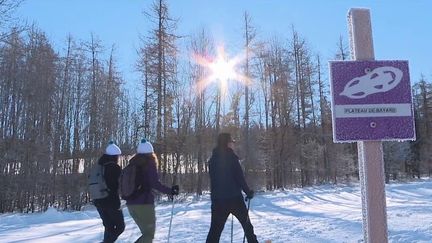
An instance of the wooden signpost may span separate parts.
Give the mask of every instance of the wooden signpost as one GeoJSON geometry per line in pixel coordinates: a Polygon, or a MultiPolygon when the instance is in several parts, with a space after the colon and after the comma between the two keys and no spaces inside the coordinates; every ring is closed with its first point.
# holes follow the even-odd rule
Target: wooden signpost
{"type": "Polygon", "coordinates": [[[330,62],[331,91],[332,95],[333,137],[334,142],[357,142],[360,180],[362,199],[363,229],[365,242],[372,243],[383,243],[388,242],[384,167],[382,141],[388,141],[415,140],[415,133],[411,89],[407,61],[374,61],[374,53],[370,13],[369,9],[353,8],[348,12],[348,20],[351,52],[353,61],[340,61],[330,62]]]}

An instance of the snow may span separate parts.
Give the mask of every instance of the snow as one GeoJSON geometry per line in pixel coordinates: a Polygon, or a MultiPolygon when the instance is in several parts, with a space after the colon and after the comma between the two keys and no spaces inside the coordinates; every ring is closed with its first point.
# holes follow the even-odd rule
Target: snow
{"type": "MultiPolygon", "coordinates": [[[[295,189],[262,193],[258,193],[251,203],[250,217],[259,241],[270,240],[277,242],[362,242],[362,221],[360,188],[358,184],[351,186],[320,186],[302,189],[295,189]]],[[[60,212],[52,208],[43,213],[25,214],[10,213],[0,215],[0,242],[97,242],[102,240],[103,228],[97,212],[93,207],[89,207],[79,212],[60,212]]],[[[386,187],[389,236],[389,242],[430,242],[432,238],[432,180],[423,180],[418,182],[391,184],[386,187]]],[[[210,204],[209,195],[207,194],[199,198],[190,196],[175,204],[174,211],[173,225],[170,242],[205,242],[206,237],[210,223],[210,204]]],[[[154,242],[166,242],[171,212],[171,203],[167,202],[157,204],[157,228],[154,242]]],[[[124,207],[126,229],[117,242],[133,242],[141,233],[124,207]]],[[[234,218],[234,242],[242,242],[243,232],[239,223],[234,218]]],[[[221,238],[221,242],[230,242],[231,217],[229,217],[221,238]]]]}

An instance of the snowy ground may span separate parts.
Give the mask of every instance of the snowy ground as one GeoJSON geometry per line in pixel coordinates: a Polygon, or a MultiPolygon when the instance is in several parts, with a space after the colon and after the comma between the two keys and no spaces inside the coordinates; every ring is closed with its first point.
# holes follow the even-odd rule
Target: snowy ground
{"type": "MultiPolygon", "coordinates": [[[[252,200],[251,209],[251,220],[260,241],[269,240],[276,242],[362,242],[362,229],[360,191],[358,186],[320,186],[311,188],[266,193],[258,195],[252,200]]],[[[24,214],[6,214],[0,215],[0,242],[97,242],[101,240],[103,229],[96,210],[90,209],[79,212],[59,212],[50,208],[46,213],[24,214]]],[[[387,187],[387,195],[389,238],[390,242],[432,242],[432,180],[425,180],[420,182],[401,184],[392,184],[387,187]]],[[[210,225],[210,205],[209,196],[205,195],[200,199],[187,198],[183,202],[175,204],[171,242],[204,242],[210,225]]],[[[157,206],[157,231],[154,242],[166,242],[171,210],[171,203],[162,203],[157,206]]],[[[132,242],[141,234],[125,208],[126,229],[117,242],[132,242]]],[[[234,219],[234,242],[242,242],[243,232],[238,222],[234,219]]],[[[230,242],[230,225],[232,221],[228,220],[220,242],[230,242]]]]}

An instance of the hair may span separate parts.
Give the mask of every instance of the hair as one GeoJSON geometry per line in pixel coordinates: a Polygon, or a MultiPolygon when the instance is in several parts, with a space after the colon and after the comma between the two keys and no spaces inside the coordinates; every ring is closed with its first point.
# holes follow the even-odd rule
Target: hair
{"type": "Polygon", "coordinates": [[[217,148],[221,149],[225,149],[228,148],[228,144],[231,142],[232,142],[231,134],[229,133],[221,133],[218,135],[217,142],[217,148]]]}
{"type": "Polygon", "coordinates": [[[158,166],[158,161],[157,157],[155,153],[141,154],[137,153],[130,159],[130,163],[135,163],[139,165],[144,167],[146,165],[152,161],[156,164],[156,169],[158,166]]]}
{"type": "Polygon", "coordinates": [[[119,155],[110,155],[104,154],[99,158],[98,162],[99,164],[103,164],[110,161],[115,161],[117,163],[119,159],[119,155]]]}

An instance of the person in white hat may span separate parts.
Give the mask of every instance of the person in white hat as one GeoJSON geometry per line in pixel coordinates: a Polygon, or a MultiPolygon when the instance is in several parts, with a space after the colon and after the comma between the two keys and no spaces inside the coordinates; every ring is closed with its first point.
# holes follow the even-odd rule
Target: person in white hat
{"type": "Polygon", "coordinates": [[[95,199],[93,202],[96,207],[103,222],[104,228],[104,238],[103,242],[114,242],[125,229],[124,217],[120,205],[120,200],[118,192],[119,185],[118,181],[121,173],[121,168],[118,164],[119,155],[121,155],[121,150],[112,140],[105,149],[105,153],[99,158],[98,164],[103,165],[103,175],[108,191],[108,196],[101,199],[95,199]]]}
{"type": "Polygon", "coordinates": [[[154,197],[152,189],[155,189],[172,197],[174,195],[178,195],[179,191],[178,185],[175,185],[170,188],[162,184],[159,180],[157,169],[158,160],[151,143],[144,139],[143,138],[137,148],[137,153],[128,163],[138,165],[140,177],[138,174],[136,180],[140,180],[141,189],[131,198],[125,200],[130,214],[140,229],[142,236],[135,242],[142,243],[148,243],[153,241],[156,228],[156,221],[154,201],[154,197]]]}

